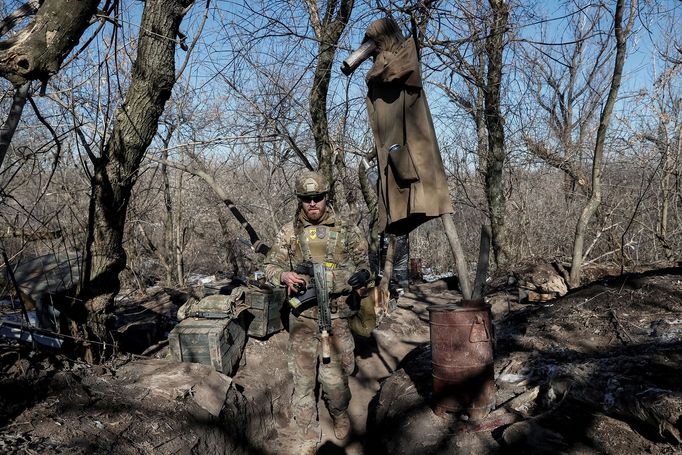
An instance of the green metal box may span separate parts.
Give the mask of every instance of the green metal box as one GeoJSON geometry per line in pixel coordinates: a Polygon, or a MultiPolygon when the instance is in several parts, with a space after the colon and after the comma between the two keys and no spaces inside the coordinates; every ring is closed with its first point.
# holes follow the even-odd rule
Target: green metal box
{"type": "Polygon", "coordinates": [[[248,326],[248,335],[255,337],[264,337],[277,332],[283,329],[281,317],[281,311],[286,295],[286,289],[278,287],[270,290],[249,287],[245,294],[245,303],[252,318],[248,326]]]}
{"type": "Polygon", "coordinates": [[[245,330],[238,320],[230,319],[209,319],[189,318],[180,322],[169,334],[169,348],[173,359],[179,362],[199,363],[213,366],[216,370],[228,375],[234,371],[241,357],[245,345],[246,335],[245,330]]]}

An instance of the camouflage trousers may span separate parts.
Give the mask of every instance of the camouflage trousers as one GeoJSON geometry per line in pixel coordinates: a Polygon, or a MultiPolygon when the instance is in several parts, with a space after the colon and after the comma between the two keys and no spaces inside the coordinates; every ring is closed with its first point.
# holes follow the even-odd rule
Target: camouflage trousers
{"type": "Polygon", "coordinates": [[[293,376],[292,416],[304,431],[311,429],[316,436],[320,431],[317,421],[317,411],[315,391],[316,382],[318,378],[328,410],[332,416],[338,416],[347,410],[352,395],[348,385],[348,376],[355,370],[354,343],[350,328],[349,319],[342,318],[332,319],[331,354],[331,361],[327,364],[322,364],[319,331],[317,320],[309,318],[291,315],[289,323],[289,369],[293,376]]]}

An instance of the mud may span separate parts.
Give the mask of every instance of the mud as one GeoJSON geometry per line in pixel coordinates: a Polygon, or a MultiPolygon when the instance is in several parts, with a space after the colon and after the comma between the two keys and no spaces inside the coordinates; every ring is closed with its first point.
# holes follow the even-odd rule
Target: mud
{"type": "MultiPolygon", "coordinates": [[[[681,453],[682,389],[678,378],[682,359],[682,269],[667,269],[617,278],[601,279],[547,303],[519,304],[516,289],[501,284],[489,294],[496,327],[495,366],[497,407],[485,421],[474,424],[453,413],[438,417],[432,412],[428,308],[431,303],[456,302],[460,297],[445,281],[411,287],[398,301],[398,308],[384,319],[371,338],[356,338],[356,371],[351,379],[351,434],[344,442],[335,439],[321,396],[318,405],[323,434],[318,453],[374,454],[541,453],[643,453],[662,454],[681,453]]],[[[191,370],[171,385],[151,378],[173,376],[180,365],[138,356],[120,354],[101,365],[89,365],[60,355],[0,341],[0,453],[128,454],[217,453],[296,454],[300,443],[289,421],[288,402],[291,390],[286,357],[287,333],[281,332],[264,339],[249,338],[238,372],[231,379],[218,414],[214,398],[206,398],[206,381],[211,371],[191,370]],[[143,374],[144,368],[166,373],[143,374]]]]}

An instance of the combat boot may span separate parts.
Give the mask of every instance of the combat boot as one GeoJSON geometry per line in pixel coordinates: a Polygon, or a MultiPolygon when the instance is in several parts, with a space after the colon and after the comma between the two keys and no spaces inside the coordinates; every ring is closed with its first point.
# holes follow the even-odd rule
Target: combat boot
{"type": "Polygon", "coordinates": [[[351,424],[348,412],[344,411],[343,413],[338,416],[332,416],[334,433],[337,439],[343,440],[347,437],[350,430],[351,424]]]}

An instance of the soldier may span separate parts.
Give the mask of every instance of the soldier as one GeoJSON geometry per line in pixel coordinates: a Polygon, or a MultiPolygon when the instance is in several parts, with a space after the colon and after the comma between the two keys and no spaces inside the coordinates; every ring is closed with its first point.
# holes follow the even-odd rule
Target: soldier
{"type": "Polygon", "coordinates": [[[290,297],[299,294],[301,289],[311,285],[311,276],[300,267],[313,263],[324,263],[330,277],[328,281],[329,303],[332,317],[331,360],[327,365],[321,361],[320,336],[317,319],[318,311],[315,300],[292,310],[289,322],[289,368],[293,376],[292,416],[305,435],[304,453],[313,453],[321,435],[314,392],[318,376],[327,407],[333,420],[335,436],[342,441],[350,431],[350,419],[347,411],[351,396],[347,378],[355,370],[354,345],[349,320],[358,310],[360,297],[366,293],[366,286],[370,279],[367,243],[358,227],[336,216],[326,199],[329,185],[324,176],[315,172],[305,172],[297,179],[295,189],[299,202],[294,220],[283,227],[264,263],[265,276],[272,284],[286,286],[290,297]]]}

